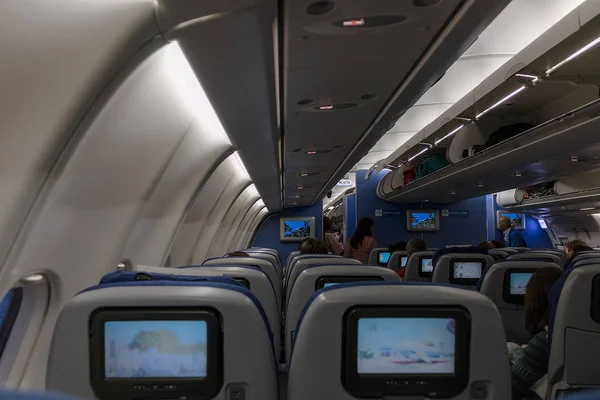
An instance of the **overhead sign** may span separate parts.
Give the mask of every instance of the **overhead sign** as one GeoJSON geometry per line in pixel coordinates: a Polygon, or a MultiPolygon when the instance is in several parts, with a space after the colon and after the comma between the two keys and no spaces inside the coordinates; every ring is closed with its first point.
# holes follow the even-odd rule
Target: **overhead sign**
{"type": "Polygon", "coordinates": [[[352,180],[348,179],[341,179],[337,184],[337,186],[352,186],[353,184],[352,180]]]}

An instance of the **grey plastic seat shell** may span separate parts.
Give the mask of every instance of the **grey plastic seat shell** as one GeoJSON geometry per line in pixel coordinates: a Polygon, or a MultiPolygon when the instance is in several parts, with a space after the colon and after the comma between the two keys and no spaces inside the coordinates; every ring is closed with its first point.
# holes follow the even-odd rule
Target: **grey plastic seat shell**
{"type": "Polygon", "coordinates": [[[201,286],[133,286],[121,287],[117,286],[100,289],[82,293],[69,300],[61,311],[56,324],[50,348],[47,370],[46,389],[53,391],[58,391],[90,399],[95,399],[90,381],[89,336],[89,317],[94,310],[104,307],[125,308],[187,308],[210,307],[216,309],[221,315],[223,330],[223,384],[219,393],[214,399],[219,400],[230,399],[230,394],[225,389],[232,383],[244,382],[248,386],[247,399],[258,400],[266,399],[273,400],[278,399],[277,380],[277,368],[267,327],[259,309],[244,293],[221,288],[201,286]],[[251,364],[246,361],[253,360],[251,364]]]}
{"type": "Polygon", "coordinates": [[[271,280],[278,300],[279,307],[281,310],[282,278],[278,273],[275,266],[269,261],[257,258],[247,257],[226,257],[224,258],[218,258],[207,260],[201,265],[206,266],[229,266],[244,265],[257,266],[263,270],[271,280]]]}
{"type": "Polygon", "coordinates": [[[327,254],[306,254],[298,253],[294,258],[286,269],[285,274],[284,290],[285,290],[289,281],[291,274],[294,269],[296,264],[301,260],[306,259],[320,258],[335,259],[342,259],[343,257],[337,255],[327,254]]]}
{"type": "Polygon", "coordinates": [[[431,251],[426,251],[414,253],[409,257],[407,262],[404,279],[405,281],[420,282],[430,282],[432,278],[423,277],[419,275],[419,271],[420,261],[421,257],[428,257],[433,258],[436,251],[431,251]]]}
{"type": "MultiPolygon", "coordinates": [[[[434,268],[432,282],[437,283],[451,283],[450,275],[451,271],[451,262],[457,259],[464,260],[483,261],[484,263],[482,270],[482,274],[491,267],[490,266],[496,261],[491,256],[483,254],[471,253],[453,253],[449,254],[445,254],[438,259],[434,268]]],[[[473,285],[461,285],[465,288],[469,288],[476,289],[476,284],[473,285]]]]}
{"type": "Polygon", "coordinates": [[[591,259],[596,258],[600,258],[600,251],[596,251],[598,252],[591,252],[581,253],[576,256],[573,260],[573,262],[577,262],[581,260],[591,259]]]}
{"type": "Polygon", "coordinates": [[[507,247],[503,249],[505,249],[514,250],[518,252],[523,252],[530,251],[531,249],[527,247],[507,247]]]}
{"type": "Polygon", "coordinates": [[[590,311],[592,299],[592,283],[596,277],[600,277],[600,264],[584,266],[572,271],[564,285],[558,304],[554,325],[549,364],[547,398],[556,399],[558,390],[600,387],[600,332],[600,323],[596,322],[591,318],[590,311]]]}
{"type": "Polygon", "coordinates": [[[256,250],[247,250],[245,251],[250,257],[254,258],[258,258],[263,259],[269,261],[273,264],[273,266],[279,269],[280,270],[282,269],[279,260],[275,254],[266,251],[256,250]]]}
{"type": "Polygon", "coordinates": [[[567,263],[568,259],[566,253],[560,250],[554,249],[538,249],[527,252],[527,254],[550,254],[555,255],[559,257],[562,263],[559,265],[563,266],[567,263]]]}
{"type": "Polygon", "coordinates": [[[563,262],[562,258],[557,255],[548,253],[530,252],[522,253],[510,255],[507,259],[508,261],[515,260],[533,260],[542,258],[549,259],[549,262],[553,262],[558,266],[563,266],[563,262]]]}
{"type": "Polygon", "coordinates": [[[389,248],[375,248],[370,252],[368,260],[368,265],[378,265],[378,256],[379,252],[389,252],[389,248]]]}
{"type": "Polygon", "coordinates": [[[497,255],[501,256],[504,259],[508,258],[508,257],[510,254],[502,249],[489,249],[488,252],[488,254],[492,256],[497,255]]]}
{"type": "Polygon", "coordinates": [[[290,295],[296,279],[303,271],[312,266],[321,265],[364,265],[359,261],[341,257],[336,258],[310,258],[298,260],[291,271],[285,290],[285,303],[286,309],[290,295]]]}
{"type": "Polygon", "coordinates": [[[286,260],[285,267],[287,268],[290,264],[293,259],[296,255],[300,254],[300,251],[298,250],[290,253],[289,254],[286,260]]]}
{"type": "Polygon", "coordinates": [[[577,267],[585,264],[586,265],[592,263],[596,263],[600,264],[600,255],[594,257],[579,259],[575,259],[577,260],[573,262],[572,267],[577,267]]]}
{"type": "MultiPolygon", "coordinates": [[[[471,315],[471,336],[469,367],[469,382],[464,392],[454,398],[462,400],[472,399],[469,389],[474,382],[487,382],[488,393],[486,399],[510,400],[510,372],[505,338],[500,317],[493,303],[486,297],[478,293],[457,288],[432,285],[380,285],[336,288],[324,291],[315,298],[308,308],[298,329],[290,362],[287,400],[342,400],[355,398],[344,389],[340,378],[342,374],[343,325],[344,315],[348,309],[356,305],[373,306],[457,306],[465,308],[471,315]]],[[[420,397],[404,397],[408,399],[424,399],[420,397]]],[[[395,399],[401,397],[388,397],[395,399]]]]}
{"type": "Polygon", "coordinates": [[[378,276],[382,278],[386,281],[401,281],[397,273],[386,268],[361,265],[344,266],[334,265],[332,266],[323,266],[311,268],[304,270],[298,277],[291,292],[286,313],[285,334],[285,352],[286,360],[289,360],[292,342],[292,336],[294,332],[299,318],[306,303],[315,292],[316,284],[320,277],[329,276],[351,277],[364,276],[378,276]]]}
{"type": "Polygon", "coordinates": [[[392,270],[396,270],[402,267],[401,264],[401,258],[403,257],[407,257],[407,251],[397,251],[393,253],[392,253],[388,262],[387,267],[387,268],[392,270]]]}
{"type": "Polygon", "coordinates": [[[529,342],[529,334],[525,325],[525,315],[523,309],[523,305],[512,304],[505,301],[503,295],[506,273],[507,270],[540,269],[548,267],[562,269],[555,263],[536,261],[519,260],[522,262],[510,261],[498,261],[489,268],[484,278],[480,291],[480,293],[491,299],[497,307],[503,323],[505,333],[508,341],[523,344],[529,342]]]}

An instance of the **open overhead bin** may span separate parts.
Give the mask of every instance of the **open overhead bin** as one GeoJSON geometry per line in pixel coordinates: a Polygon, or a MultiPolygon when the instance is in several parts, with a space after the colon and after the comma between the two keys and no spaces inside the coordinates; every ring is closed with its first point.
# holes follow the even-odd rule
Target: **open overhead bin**
{"type": "Polygon", "coordinates": [[[600,167],[600,135],[594,134],[600,127],[600,74],[596,71],[600,61],[600,2],[587,1],[569,14],[508,62],[379,165],[378,169],[391,165],[393,169],[381,182],[377,193],[383,199],[394,202],[412,202],[416,201],[451,202],[517,187],[525,187],[600,167]],[[405,179],[408,172],[424,160],[440,152],[445,155],[449,165],[412,181],[405,179]]]}

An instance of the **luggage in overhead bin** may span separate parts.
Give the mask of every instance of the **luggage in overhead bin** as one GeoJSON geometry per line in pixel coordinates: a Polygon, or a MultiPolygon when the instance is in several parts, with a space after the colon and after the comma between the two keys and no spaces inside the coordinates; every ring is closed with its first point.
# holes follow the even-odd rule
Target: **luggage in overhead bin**
{"type": "Polygon", "coordinates": [[[421,161],[415,168],[415,179],[418,179],[428,175],[450,164],[449,163],[445,155],[440,154],[436,154],[428,157],[421,161]]]}
{"type": "MultiPolygon", "coordinates": [[[[530,124],[524,123],[517,123],[515,124],[507,125],[500,128],[491,134],[487,141],[482,145],[476,145],[472,146],[471,151],[465,150],[470,156],[502,142],[528,130],[535,126],[530,124]]],[[[465,154],[463,151],[463,156],[465,154]]]]}
{"type": "Polygon", "coordinates": [[[406,185],[413,181],[415,178],[415,167],[413,166],[409,168],[408,168],[403,172],[404,178],[404,185],[406,185]]]}

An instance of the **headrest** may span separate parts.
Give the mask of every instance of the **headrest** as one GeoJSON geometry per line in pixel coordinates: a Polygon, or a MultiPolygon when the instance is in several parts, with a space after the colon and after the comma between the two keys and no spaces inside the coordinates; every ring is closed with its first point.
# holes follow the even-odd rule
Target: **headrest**
{"type": "Polygon", "coordinates": [[[574,263],[578,262],[582,260],[597,258],[600,258],[600,251],[589,251],[585,252],[578,252],[572,259],[572,263],[574,263]]]}
{"type": "Polygon", "coordinates": [[[358,397],[394,398],[401,394],[409,398],[423,398],[435,391],[439,397],[462,399],[483,398],[510,399],[510,372],[502,323],[494,304],[484,296],[477,293],[456,288],[424,284],[359,282],[338,285],[319,291],[309,300],[297,325],[294,345],[290,363],[288,389],[288,400],[313,399],[354,399],[358,397]],[[386,374],[380,378],[376,373],[386,374]]]}
{"type": "Polygon", "coordinates": [[[259,398],[277,399],[276,367],[267,319],[257,298],[244,287],[222,283],[169,281],[135,281],[99,285],[88,289],[68,301],[61,311],[56,324],[50,348],[46,381],[47,388],[87,398],[112,399],[150,398],[156,396],[171,398],[198,396],[223,400],[231,397],[233,389],[251,392],[259,398]],[[106,379],[106,377],[127,377],[131,379],[106,379]],[[181,377],[198,377],[195,379],[182,381],[181,377]],[[254,361],[249,365],[247,356],[254,361]]]}
{"type": "Polygon", "coordinates": [[[506,259],[509,255],[509,253],[500,249],[490,249],[489,251],[488,249],[488,254],[497,261],[506,259]]]}
{"type": "Polygon", "coordinates": [[[214,265],[218,265],[222,266],[226,265],[233,266],[254,266],[263,269],[267,275],[271,278],[274,284],[282,280],[282,273],[281,269],[274,266],[270,261],[259,258],[247,257],[227,257],[223,258],[214,258],[205,260],[202,264],[207,266],[214,265]]]}
{"type": "Polygon", "coordinates": [[[213,282],[240,285],[242,284],[230,277],[214,276],[183,275],[177,274],[163,273],[135,271],[118,271],[106,274],[101,279],[100,284],[108,284],[120,282],[149,281],[171,281],[194,282],[213,282]]]}
{"type": "Polygon", "coordinates": [[[486,272],[481,287],[480,292],[492,300],[498,308],[510,310],[522,309],[526,286],[533,273],[538,270],[548,267],[560,269],[558,265],[552,262],[532,261],[527,260],[507,261],[495,262],[486,272]]]}
{"type": "Polygon", "coordinates": [[[247,250],[246,253],[252,258],[258,258],[266,260],[272,263],[274,267],[278,268],[282,268],[281,267],[278,257],[273,253],[262,251],[247,250]]]}
{"type": "Polygon", "coordinates": [[[548,374],[548,385],[553,395],[557,391],[568,387],[574,389],[587,386],[600,386],[598,375],[600,368],[600,360],[597,356],[600,346],[600,264],[584,266],[573,270],[567,277],[559,297],[555,315],[548,374]]]}
{"type": "Polygon", "coordinates": [[[408,261],[407,251],[397,251],[393,253],[392,253],[390,257],[389,261],[387,265],[387,268],[394,270],[396,270],[400,268],[405,267],[408,261]]]}
{"type": "Polygon", "coordinates": [[[433,262],[435,267],[441,257],[447,254],[486,254],[487,256],[488,252],[487,249],[480,247],[476,246],[460,247],[455,246],[451,247],[444,248],[437,250],[434,256],[433,262]]]}
{"type": "Polygon", "coordinates": [[[503,249],[510,250],[512,250],[518,252],[523,252],[530,251],[531,249],[527,247],[507,247],[503,249]]]}
{"type": "Polygon", "coordinates": [[[524,253],[513,254],[508,257],[507,260],[530,260],[535,261],[550,262],[554,263],[559,266],[563,265],[562,259],[557,255],[548,253],[534,252],[528,252],[524,253]]]}
{"type": "Polygon", "coordinates": [[[433,271],[434,267],[433,260],[436,251],[425,251],[423,252],[418,252],[411,255],[408,260],[405,272],[404,280],[408,282],[430,282],[433,275],[433,271]]]}
{"type": "Polygon", "coordinates": [[[470,254],[462,253],[454,253],[452,254],[446,254],[440,257],[435,265],[432,282],[449,283],[476,288],[478,282],[485,272],[494,262],[493,258],[489,255],[474,253],[470,254]]]}
{"type": "MultiPolygon", "coordinates": [[[[379,253],[382,253],[391,254],[391,253],[388,248],[376,248],[371,251],[371,252],[368,259],[368,264],[371,265],[378,265],[382,266],[383,261],[380,263],[379,260],[379,253]]],[[[387,265],[387,259],[384,264],[387,265]]]]}

